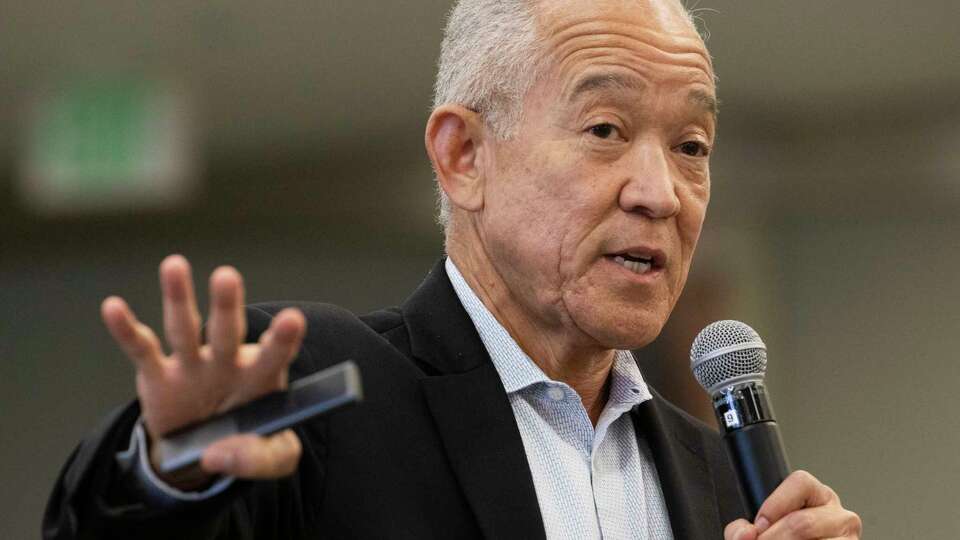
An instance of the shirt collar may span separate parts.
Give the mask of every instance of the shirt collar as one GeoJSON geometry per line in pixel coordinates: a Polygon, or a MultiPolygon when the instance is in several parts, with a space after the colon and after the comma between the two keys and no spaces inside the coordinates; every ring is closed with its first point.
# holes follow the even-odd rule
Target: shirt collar
{"type": "MultiPolygon", "coordinates": [[[[450,257],[445,260],[445,268],[454,290],[475,326],[508,395],[540,383],[553,383],[519,346],[473,291],[467,283],[450,257]]],[[[635,405],[652,398],[650,392],[642,377],[633,355],[628,351],[618,350],[615,354],[614,364],[611,373],[610,404],[627,405],[635,405]]]]}

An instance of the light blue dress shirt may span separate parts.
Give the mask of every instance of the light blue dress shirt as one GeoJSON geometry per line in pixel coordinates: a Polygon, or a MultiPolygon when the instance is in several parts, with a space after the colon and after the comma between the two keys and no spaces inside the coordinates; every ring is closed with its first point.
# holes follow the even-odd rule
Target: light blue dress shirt
{"type": "Polygon", "coordinates": [[[471,289],[449,257],[445,267],[454,289],[478,331],[506,390],[521,435],[548,539],[673,539],[672,533],[657,473],[647,443],[638,441],[629,410],[652,397],[630,352],[617,350],[612,370],[609,399],[595,428],[574,389],[565,383],[551,380],[522,350],[471,289]]]}

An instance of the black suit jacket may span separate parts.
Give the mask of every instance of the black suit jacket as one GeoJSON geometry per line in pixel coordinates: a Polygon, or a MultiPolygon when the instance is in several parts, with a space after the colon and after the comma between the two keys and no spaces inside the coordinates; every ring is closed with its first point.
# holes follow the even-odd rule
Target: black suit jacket
{"type": "MultiPolygon", "coordinates": [[[[507,538],[537,539],[545,536],[529,466],[506,393],[480,338],[456,295],[441,262],[402,306],[359,317],[329,304],[296,304],[308,317],[307,337],[290,374],[295,378],[350,358],[359,363],[367,396],[362,404],[297,428],[305,449],[297,473],[279,481],[237,482],[224,493],[202,502],[167,506],[148,503],[129,473],[118,466],[114,455],[125,448],[140,409],[135,403],[113,414],[76,449],[65,466],[49,502],[43,524],[45,538],[507,538]]],[[[721,539],[724,524],[745,514],[741,496],[717,434],[653,393],[654,397],[631,411],[638,437],[644,438],[654,457],[676,539],[721,539]]],[[[254,305],[248,311],[251,341],[266,329],[273,314],[290,304],[254,305]]]]}

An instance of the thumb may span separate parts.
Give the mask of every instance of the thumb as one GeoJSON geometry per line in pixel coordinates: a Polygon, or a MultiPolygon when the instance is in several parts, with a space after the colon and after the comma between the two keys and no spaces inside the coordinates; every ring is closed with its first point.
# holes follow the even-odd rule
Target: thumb
{"type": "Polygon", "coordinates": [[[289,429],[268,437],[263,437],[252,434],[235,435],[217,442],[206,449],[201,460],[203,470],[212,474],[219,474],[250,479],[265,479],[278,478],[289,475],[296,470],[302,451],[300,440],[293,431],[289,429]]]}
{"type": "Polygon", "coordinates": [[[757,540],[758,532],[755,526],[745,519],[739,519],[730,523],[725,527],[724,534],[724,540],[757,540]]]}

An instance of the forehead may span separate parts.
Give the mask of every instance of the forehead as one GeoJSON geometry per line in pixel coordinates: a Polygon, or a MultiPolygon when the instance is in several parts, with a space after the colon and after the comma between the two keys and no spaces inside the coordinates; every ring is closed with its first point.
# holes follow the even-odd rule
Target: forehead
{"type": "Polygon", "coordinates": [[[547,0],[539,3],[537,11],[538,31],[545,46],[544,52],[564,88],[562,92],[568,95],[586,71],[602,68],[631,72],[648,85],[677,84],[700,88],[702,93],[714,94],[714,85],[712,64],[703,42],[681,4],[675,0],[547,0]]]}
{"type": "Polygon", "coordinates": [[[666,31],[681,33],[696,33],[684,7],[678,0],[539,0],[536,4],[536,11],[542,23],[573,21],[582,17],[603,16],[635,18],[648,24],[666,31]]]}

